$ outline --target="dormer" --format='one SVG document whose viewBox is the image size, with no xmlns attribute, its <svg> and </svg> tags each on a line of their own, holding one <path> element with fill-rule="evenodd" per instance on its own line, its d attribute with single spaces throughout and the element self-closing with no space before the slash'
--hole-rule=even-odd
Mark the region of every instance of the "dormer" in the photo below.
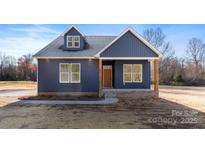
<svg viewBox="0 0 205 154">
<path fill-rule="evenodd" d="M 62 35 L 64 38 L 64 50 L 71 50 L 76 51 L 84 49 L 85 45 L 85 40 L 84 35 L 74 26 L 72 26 L 68 28 Z"/>
</svg>

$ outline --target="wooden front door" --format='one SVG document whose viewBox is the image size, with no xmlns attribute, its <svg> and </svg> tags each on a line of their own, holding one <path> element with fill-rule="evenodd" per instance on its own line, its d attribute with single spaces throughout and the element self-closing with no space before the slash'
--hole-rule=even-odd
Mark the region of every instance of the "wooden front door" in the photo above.
<svg viewBox="0 0 205 154">
<path fill-rule="evenodd" d="M 111 88 L 112 86 L 112 65 L 104 65 L 103 68 L 103 87 L 106 88 Z"/>
</svg>

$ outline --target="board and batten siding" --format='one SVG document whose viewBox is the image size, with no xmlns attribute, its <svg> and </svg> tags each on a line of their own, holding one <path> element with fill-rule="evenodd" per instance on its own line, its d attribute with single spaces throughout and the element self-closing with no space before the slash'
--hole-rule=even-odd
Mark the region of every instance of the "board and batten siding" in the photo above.
<svg viewBox="0 0 205 154">
<path fill-rule="evenodd" d="M 98 68 L 98 60 L 90 60 L 86 59 L 80 60 L 74 60 L 67 59 L 63 60 L 59 59 L 38 59 L 38 92 L 42 93 L 51 92 L 98 92 L 99 87 L 98 86 L 99 79 Z M 80 63 L 81 65 L 81 82 L 79 83 L 60 83 L 59 80 L 59 64 L 61 63 Z"/>
<path fill-rule="evenodd" d="M 85 45 L 85 40 L 83 36 L 74 28 L 71 28 L 73 29 L 69 29 L 71 30 L 67 32 L 64 36 L 64 49 L 67 50 L 80 50 L 84 49 Z M 67 36 L 80 36 L 80 48 L 67 48 Z"/>
<path fill-rule="evenodd" d="M 99 55 L 102 57 L 158 57 L 158 55 L 154 52 L 140 40 L 129 31 L 126 33 L 121 37 L 114 43 L 103 52 Z"/>
<path fill-rule="evenodd" d="M 114 72 L 115 76 L 114 81 L 114 88 L 119 89 L 150 89 L 150 62 L 146 60 L 116 60 L 114 64 Z M 123 64 L 142 64 L 143 66 L 142 82 L 140 83 L 124 83 L 123 80 Z"/>
</svg>

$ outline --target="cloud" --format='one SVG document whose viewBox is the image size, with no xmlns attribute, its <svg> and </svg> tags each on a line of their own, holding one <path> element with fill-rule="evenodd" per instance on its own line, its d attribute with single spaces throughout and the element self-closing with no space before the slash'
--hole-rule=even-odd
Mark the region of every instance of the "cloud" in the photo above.
<svg viewBox="0 0 205 154">
<path fill-rule="evenodd" d="M 6 54 L 7 55 L 11 55 L 16 57 L 17 58 L 25 54 L 32 53 L 30 54 L 34 54 L 44 47 L 50 42 L 56 38 L 61 32 L 58 31 L 54 29 L 52 29 L 46 26 L 37 25 L 33 25 L 35 26 L 22 28 L 11 27 L 13 28 L 8 28 L 7 34 L 9 35 L 5 36 L 0 36 L 0 52 L 2 52 Z M 19 32 L 18 34 L 17 36 L 17 32 Z"/>
<path fill-rule="evenodd" d="M 12 55 L 16 57 L 17 58 L 25 54 L 31 53 L 32 54 L 36 53 L 37 52 L 44 47 L 50 42 L 51 42 L 53 38 L 47 39 L 41 38 L 43 39 L 28 37 L 3 37 L 1 38 L 0 39 L 0 52 L 5 53 L 7 55 Z"/>
<path fill-rule="evenodd" d="M 8 28 L 8 30 L 19 32 L 34 33 L 46 33 L 55 34 L 59 34 L 60 32 L 54 29 L 49 28 L 45 26 L 32 26 L 34 27 L 22 28 Z"/>
</svg>

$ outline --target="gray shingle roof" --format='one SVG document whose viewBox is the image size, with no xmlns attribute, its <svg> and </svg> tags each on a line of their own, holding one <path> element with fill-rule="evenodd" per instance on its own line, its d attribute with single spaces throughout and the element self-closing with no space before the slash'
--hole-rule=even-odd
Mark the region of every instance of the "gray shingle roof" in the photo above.
<svg viewBox="0 0 205 154">
<path fill-rule="evenodd" d="M 64 40 L 63 36 L 59 36 L 58 38 L 53 41 L 44 48 L 34 55 L 34 57 L 71 57 L 92 57 L 96 54 L 116 38 L 116 36 L 85 36 L 85 38 L 89 46 L 88 48 L 78 51 L 73 51 L 63 50 L 62 45 L 63 47 L 64 41 Z"/>
</svg>

